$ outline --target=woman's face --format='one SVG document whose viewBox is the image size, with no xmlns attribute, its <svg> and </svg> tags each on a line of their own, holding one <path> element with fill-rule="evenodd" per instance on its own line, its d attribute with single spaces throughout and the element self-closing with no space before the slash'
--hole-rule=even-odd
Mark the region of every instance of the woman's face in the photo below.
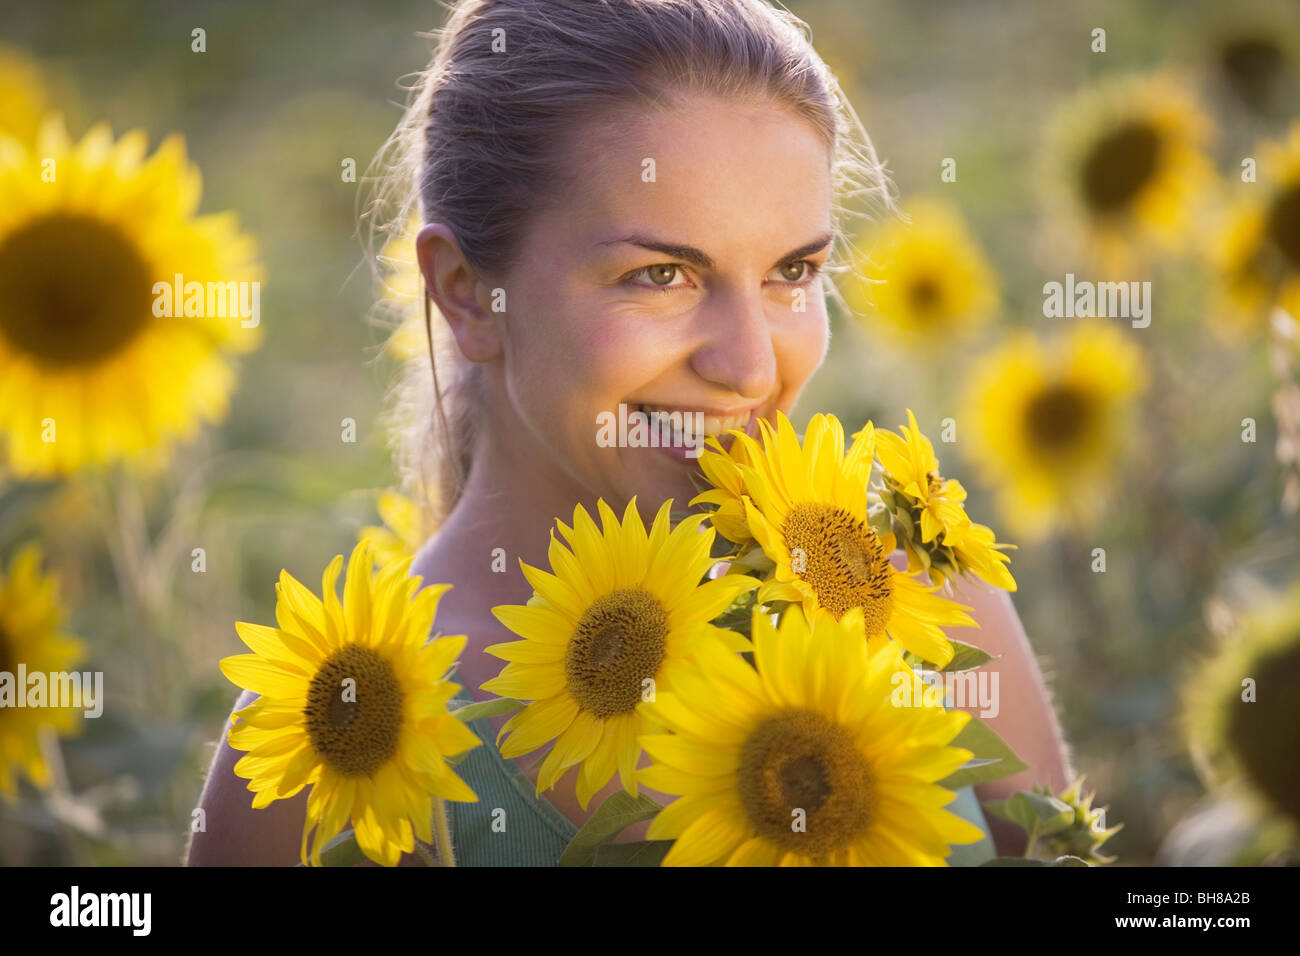
<svg viewBox="0 0 1300 956">
<path fill-rule="evenodd" d="M 699 466 L 686 447 L 619 447 L 617 419 L 640 409 L 702 414 L 706 432 L 722 435 L 735 426 L 757 435 L 757 419 L 789 411 L 826 352 L 828 329 L 820 270 L 830 251 L 831 178 L 829 149 L 808 122 L 781 108 L 696 98 L 686 108 L 634 113 L 584 129 L 573 141 L 564 174 L 579 185 L 565 188 L 563 202 L 539 215 L 524 237 L 521 259 L 505 283 L 507 309 L 500 316 L 501 356 L 491 367 L 493 427 L 512 444 L 517 462 L 575 484 L 619 507 L 635 494 L 647 514 L 671 496 L 682 509 L 695 492 L 689 476 Z"/>
</svg>

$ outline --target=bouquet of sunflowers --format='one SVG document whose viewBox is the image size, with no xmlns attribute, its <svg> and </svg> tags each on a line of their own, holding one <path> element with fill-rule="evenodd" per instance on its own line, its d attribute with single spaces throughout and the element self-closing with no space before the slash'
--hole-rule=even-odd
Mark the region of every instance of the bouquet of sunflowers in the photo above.
<svg viewBox="0 0 1300 956">
<path fill-rule="evenodd" d="M 428 638 L 443 584 L 420 589 L 407 557 L 373 573 L 367 544 L 354 550 L 341 603 L 334 591 L 342 556 L 325 571 L 321 600 L 283 573 L 275 628 L 236 625 L 252 652 L 221 662 L 229 679 L 264 696 L 236 714 L 229 742 L 248 753 L 237 765 L 259 807 L 312 786 L 301 848 L 304 863 L 397 862 L 404 851 L 447 866 L 454 858 L 444 802 L 478 799 L 453 768 L 480 741 L 468 722 L 511 713 L 496 740 L 505 759 L 547 748 L 535 782 L 538 797 L 576 768 L 576 796 L 584 810 L 617 773 L 621 789 L 600 804 L 560 858 L 561 865 L 943 865 L 988 837 L 970 820 L 947 809 L 961 790 L 1026 769 L 994 731 L 970 713 L 948 707 L 934 676 L 981 667 L 992 656 L 945 634 L 944 627 L 976 625 L 967 608 L 944 595 L 945 582 L 966 574 L 1014 591 L 1006 545 L 966 514 L 962 484 L 940 474 L 933 446 L 911 422 L 896 434 L 867 425 L 848 440 L 834 416 L 815 415 L 802 439 L 785 417 L 760 423 L 759 441 L 737 430 L 728 449 L 711 437 L 699 461 L 707 485 L 690 503 L 704 510 L 677 515 L 665 501 L 647 530 L 633 499 L 620 517 L 602 500 L 594 517 L 579 505 L 551 538 L 548 570 L 520 563 L 534 594 L 525 605 L 496 606 L 493 614 L 520 639 L 485 648 L 506 664 L 484 687 L 498 698 L 449 710 L 457 686 L 447 679 L 467 638 Z M 1030 849 L 1062 850 L 1056 864 L 1086 866 L 1109 835 L 1077 783 L 1064 793 L 1022 792 L 988 810 L 1027 829 Z M 648 819 L 647 842 L 614 844 L 623 829 Z M 966 863 L 999 863 L 988 849 Z M 907 568 L 890 558 L 901 547 Z"/>
</svg>

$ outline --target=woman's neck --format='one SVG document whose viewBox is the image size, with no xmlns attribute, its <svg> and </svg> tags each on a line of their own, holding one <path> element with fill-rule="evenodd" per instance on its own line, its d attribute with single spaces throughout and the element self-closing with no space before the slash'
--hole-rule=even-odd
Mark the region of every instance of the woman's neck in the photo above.
<svg viewBox="0 0 1300 956">
<path fill-rule="evenodd" d="M 570 524 L 575 503 L 594 511 L 594 501 L 584 500 L 584 491 L 566 474 L 523 448 L 517 455 L 508 455 L 486 437 L 477 446 L 464 490 L 442 526 L 422 548 L 410 571 L 421 576 L 426 584 L 450 583 L 453 587 L 441 600 L 436 628 L 443 633 L 468 633 L 471 647 L 515 638 L 496 621 L 490 608 L 503 604 L 525 604 L 532 592 L 519 566 L 520 559 L 534 567 L 549 568 L 547 553 L 556 518 Z"/>
</svg>

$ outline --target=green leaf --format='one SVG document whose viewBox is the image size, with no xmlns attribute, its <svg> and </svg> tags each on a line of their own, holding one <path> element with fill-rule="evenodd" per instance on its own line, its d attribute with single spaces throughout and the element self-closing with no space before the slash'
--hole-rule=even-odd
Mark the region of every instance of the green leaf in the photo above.
<svg viewBox="0 0 1300 956">
<path fill-rule="evenodd" d="M 714 562 L 723 561 L 734 561 L 739 555 L 740 547 L 719 533 L 716 533 L 710 549 L 710 556 Z"/>
<path fill-rule="evenodd" d="M 1020 760 L 998 734 L 976 717 L 972 715 L 970 720 L 958 735 L 950 742 L 950 746 L 964 748 L 972 751 L 973 757 L 967 764 L 939 782 L 940 786 L 950 790 L 954 790 L 987 782 L 1009 776 L 1027 769 L 1027 765 Z"/>
<path fill-rule="evenodd" d="M 1030 834 L 1044 835 L 1054 833 L 1069 827 L 1074 819 L 1074 809 L 1064 802 L 1052 796 L 1031 792 L 1022 791 L 1014 794 L 1005 801 L 989 802 L 984 805 L 990 812 L 1003 819 L 1016 824 Z"/>
<path fill-rule="evenodd" d="M 949 638 L 950 643 L 954 646 L 954 658 L 949 664 L 940 669 L 945 672 L 954 672 L 975 669 L 996 658 L 976 646 Z M 927 661 L 910 651 L 904 651 L 903 662 L 914 669 L 935 670 L 933 663 Z"/>
<path fill-rule="evenodd" d="M 605 800 L 573 839 L 560 857 L 559 866 L 590 866 L 594 864 L 597 847 L 608 842 L 629 826 L 655 816 L 662 808 L 654 801 L 643 795 L 633 797 L 625 791 L 618 791 Z"/>
<path fill-rule="evenodd" d="M 1090 865 L 1085 861 L 1075 856 L 1062 856 L 1053 861 L 1045 861 L 1031 858 L 1017 857 L 998 857 L 981 864 L 981 866 L 1013 867 L 1020 866 L 1045 867 L 1077 867 Z"/>
<path fill-rule="evenodd" d="M 721 613 L 712 622 L 715 626 L 741 633 L 747 637 L 751 636 L 752 618 L 756 597 L 756 590 L 752 589 L 740 595 Z"/>
<path fill-rule="evenodd" d="M 979 865 L 986 867 L 1017 867 L 1021 866 L 1038 867 L 1050 865 L 1043 861 L 1029 858 L 1019 857 L 998 857 Z"/>
<path fill-rule="evenodd" d="M 454 716 L 466 723 L 486 717 L 500 716 L 513 713 L 526 706 L 524 702 L 510 698 L 495 698 L 490 700 L 473 703 L 449 712 Z"/>
<path fill-rule="evenodd" d="M 735 566 L 748 569 L 761 579 L 769 575 L 775 568 L 775 563 L 766 554 L 759 545 L 755 544 L 748 547 L 732 562 Z"/>
<path fill-rule="evenodd" d="M 977 647 L 960 641 L 949 639 L 955 650 L 954 658 L 949 664 L 941 669 L 946 672 L 957 672 L 977 668 L 994 659 L 992 655 Z"/>
<path fill-rule="evenodd" d="M 607 844 L 596 847 L 592 866 L 633 866 L 652 867 L 659 866 L 674 842 L 669 840 L 643 841 L 620 844 Z"/>
<path fill-rule="evenodd" d="M 338 835 L 323 848 L 320 855 L 322 866 L 338 867 L 353 866 L 367 862 L 367 858 L 358 845 L 354 830 L 348 829 Z"/>
<path fill-rule="evenodd" d="M 871 528 L 878 536 L 883 537 L 892 532 L 892 511 L 887 500 L 886 507 L 878 509 L 873 513 L 869 513 L 868 521 Z"/>
</svg>

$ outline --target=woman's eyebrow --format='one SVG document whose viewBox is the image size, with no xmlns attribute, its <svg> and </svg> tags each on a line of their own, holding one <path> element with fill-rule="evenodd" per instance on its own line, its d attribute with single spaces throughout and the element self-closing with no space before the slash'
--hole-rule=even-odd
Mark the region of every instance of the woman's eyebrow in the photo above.
<svg viewBox="0 0 1300 956">
<path fill-rule="evenodd" d="M 658 240 L 641 234 L 634 234 L 600 241 L 594 244 L 599 246 L 623 243 L 632 244 L 653 251 L 662 253 L 670 257 L 683 260 L 704 269 L 712 270 L 715 262 L 709 255 L 696 247 Z M 827 232 L 791 251 L 777 260 L 777 265 L 819 252 L 830 244 L 834 234 Z"/>
</svg>

